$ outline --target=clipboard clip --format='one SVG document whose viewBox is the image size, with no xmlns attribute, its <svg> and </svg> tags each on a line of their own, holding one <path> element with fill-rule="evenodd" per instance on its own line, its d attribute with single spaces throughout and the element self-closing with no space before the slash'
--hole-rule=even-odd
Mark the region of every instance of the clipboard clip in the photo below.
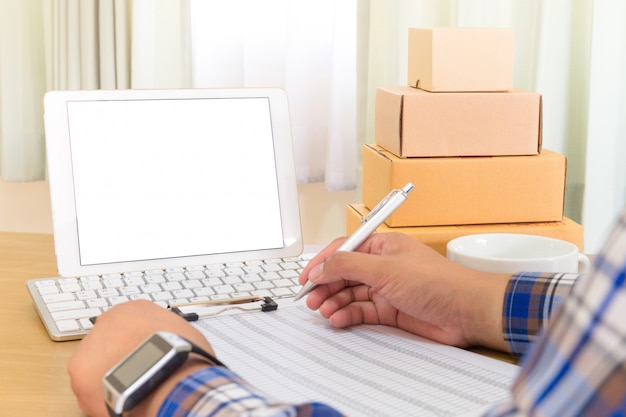
<svg viewBox="0 0 626 417">
<path fill-rule="evenodd" d="M 245 311 L 251 311 L 258 310 L 263 312 L 274 311 L 278 309 L 278 304 L 270 297 L 249 296 L 229 299 L 208 301 L 193 303 L 180 304 L 173 306 L 168 306 L 169 310 L 178 315 L 187 321 L 196 321 L 202 318 L 210 317 L 218 315 L 223 312 L 229 310 L 237 309 Z M 189 311 L 192 309 L 196 311 Z"/>
</svg>

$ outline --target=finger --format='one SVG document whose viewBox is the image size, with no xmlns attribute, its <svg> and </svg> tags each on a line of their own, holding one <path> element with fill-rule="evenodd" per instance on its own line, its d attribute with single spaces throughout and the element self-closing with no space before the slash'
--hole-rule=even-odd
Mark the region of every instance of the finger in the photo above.
<svg viewBox="0 0 626 417">
<path fill-rule="evenodd" d="M 325 285 L 321 285 L 314 288 L 309 294 L 306 303 L 307 307 L 313 310 L 317 310 L 326 300 L 330 298 L 335 294 L 340 293 L 349 283 L 342 281 L 338 281 Z"/>
<path fill-rule="evenodd" d="M 337 310 L 328 317 L 329 322 L 332 326 L 342 328 L 360 324 L 369 324 L 376 325 L 380 324 L 393 325 L 395 323 L 386 321 L 384 317 L 381 314 L 380 308 L 374 303 L 370 301 L 360 301 L 356 302 L 353 302 L 342 308 Z"/>
<path fill-rule="evenodd" d="M 390 270 L 394 268 L 393 264 L 389 259 L 368 253 L 354 252 L 337 252 L 326 259 L 322 266 L 317 266 L 316 272 L 310 276 L 311 281 L 319 285 L 327 284 L 342 280 L 352 282 L 356 282 L 372 286 L 380 286 L 385 284 L 386 278 Z"/>
<path fill-rule="evenodd" d="M 333 327 L 342 328 L 360 324 L 365 324 L 366 322 L 365 317 L 367 316 L 366 311 L 368 307 L 373 308 L 370 303 L 360 303 L 358 304 L 352 304 L 347 307 L 341 309 L 334 312 L 329 316 L 327 317 L 329 322 Z M 374 313 L 368 316 L 376 317 Z M 375 320 L 372 324 L 378 324 Z"/>
<path fill-rule="evenodd" d="M 327 318 L 331 316 L 335 312 L 353 303 L 366 301 L 367 302 L 372 301 L 369 292 L 369 287 L 365 285 L 360 284 L 346 287 L 322 299 L 319 308 L 320 313 Z"/>
<path fill-rule="evenodd" d="M 399 237 L 406 237 L 398 233 L 382 233 L 380 234 L 375 234 L 367 238 L 355 251 L 364 254 L 378 255 L 398 251 Z M 316 281 L 310 276 L 311 272 L 325 264 L 328 259 L 334 257 L 339 253 L 355 253 L 353 252 L 338 252 L 336 251 L 347 238 L 338 238 L 322 250 L 317 256 L 310 260 L 299 278 L 299 283 L 304 284 L 307 280 Z M 371 262 L 376 262 L 372 257 Z"/>
<path fill-rule="evenodd" d="M 300 284 L 304 284 L 309 278 L 309 274 L 311 270 L 316 266 L 325 262 L 327 258 L 333 254 L 336 250 L 343 242 L 347 238 L 337 238 L 327 246 L 323 249 L 314 257 L 309 261 L 303 270 L 299 278 Z"/>
</svg>

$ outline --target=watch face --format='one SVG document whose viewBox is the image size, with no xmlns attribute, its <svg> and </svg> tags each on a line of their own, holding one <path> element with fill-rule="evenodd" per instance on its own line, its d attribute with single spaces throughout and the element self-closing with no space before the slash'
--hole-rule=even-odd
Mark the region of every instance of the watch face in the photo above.
<svg viewBox="0 0 626 417">
<path fill-rule="evenodd" d="M 151 369 L 172 350 L 172 345 L 165 340 L 159 337 L 151 337 L 142 345 L 117 366 L 106 378 L 118 392 L 123 392 Z"/>
</svg>

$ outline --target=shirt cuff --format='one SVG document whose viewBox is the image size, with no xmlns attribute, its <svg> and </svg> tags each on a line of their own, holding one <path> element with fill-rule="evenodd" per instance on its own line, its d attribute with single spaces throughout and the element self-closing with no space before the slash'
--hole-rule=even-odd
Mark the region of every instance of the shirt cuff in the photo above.
<svg viewBox="0 0 626 417">
<path fill-rule="evenodd" d="M 257 409 L 268 405 L 268 401 L 261 394 L 256 392 L 235 374 L 226 368 L 215 366 L 213 367 L 205 368 L 189 376 L 180 382 L 169 394 L 159 410 L 158 416 L 177 416 L 216 415 L 223 416 L 236 415 L 252 409 Z"/>
<path fill-rule="evenodd" d="M 568 273 L 536 273 L 524 272 L 512 276 L 508 283 L 503 306 L 503 338 L 509 345 L 512 354 L 520 356 L 526 352 L 544 325 L 558 309 L 564 300 L 569 294 L 578 274 Z"/>
<path fill-rule="evenodd" d="M 203 417 L 207 416 L 222 417 L 232 417 L 244 415 L 321 417 L 330 417 L 341 416 L 340 412 L 322 403 L 313 402 L 296 405 L 279 402 L 272 399 L 253 387 L 227 368 L 216 366 L 203 369 L 189 376 L 183 380 L 171 391 L 159 410 L 158 417 Z"/>
</svg>

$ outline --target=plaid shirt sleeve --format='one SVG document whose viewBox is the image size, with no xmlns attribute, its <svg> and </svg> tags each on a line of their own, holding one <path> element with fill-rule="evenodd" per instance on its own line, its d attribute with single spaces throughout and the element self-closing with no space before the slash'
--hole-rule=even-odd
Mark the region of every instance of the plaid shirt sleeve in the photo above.
<svg viewBox="0 0 626 417">
<path fill-rule="evenodd" d="M 547 324 L 528 353 L 524 356 L 520 373 L 512 389 L 511 399 L 488 414 L 494 416 L 542 415 L 547 416 L 626 416 L 626 210 L 622 215 L 601 253 L 595 257 L 591 271 L 579 278 L 561 307 Z"/>
<path fill-rule="evenodd" d="M 540 330 L 569 294 L 573 284 L 578 277 L 578 274 L 521 273 L 512 277 L 509 281 L 505 295 L 503 307 L 503 335 L 505 340 L 509 345 L 511 353 L 517 356 L 524 354 L 528 348 L 532 344 Z"/>
<path fill-rule="evenodd" d="M 231 371 L 222 367 L 210 367 L 197 372 L 180 382 L 169 395 L 159 410 L 158 417 L 232 417 L 245 415 L 251 417 L 257 416 L 270 417 L 337 417 L 342 416 L 339 412 L 324 404 L 314 402 L 294 405 L 273 401 L 259 391 L 248 384 Z"/>
</svg>

